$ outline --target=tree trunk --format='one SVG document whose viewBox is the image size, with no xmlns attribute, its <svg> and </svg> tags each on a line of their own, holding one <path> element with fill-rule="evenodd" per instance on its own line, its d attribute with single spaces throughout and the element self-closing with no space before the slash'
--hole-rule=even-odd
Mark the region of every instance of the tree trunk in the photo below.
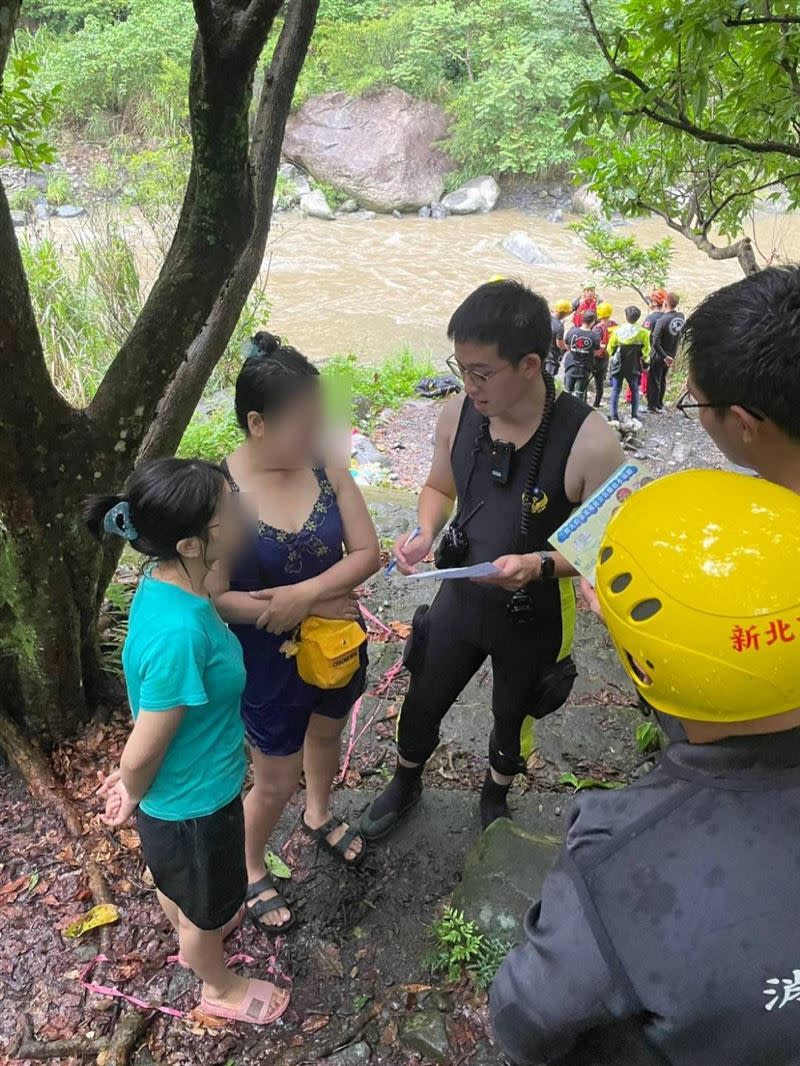
<svg viewBox="0 0 800 1066">
<path fill-rule="evenodd" d="M 740 240 L 737 244 L 737 258 L 745 276 L 749 276 L 758 272 L 758 267 L 750 238 L 746 237 Z"/>
<path fill-rule="evenodd" d="M 214 344 L 203 349 L 203 372 L 189 381 L 191 403 L 174 391 L 176 412 L 160 452 L 175 447 L 192 413 L 199 393 L 228 341 L 242 307 L 223 313 L 226 289 L 246 252 L 251 271 L 257 250 L 251 234 L 260 216 L 264 242 L 270 221 L 259 204 L 265 195 L 271 204 L 284 125 L 316 17 L 318 0 L 290 0 L 285 27 L 275 60 L 261 139 L 251 149 L 248 124 L 254 69 L 282 0 L 193 0 L 199 32 L 193 49 L 190 94 L 193 158 L 184 202 L 173 243 L 139 318 L 110 367 L 91 405 L 84 411 L 72 409 L 53 388 L 46 366 L 6 196 L 0 181 L 0 366 L 4 386 L 0 390 L 0 711 L 46 745 L 71 733 L 91 713 L 102 681 L 96 631 L 97 614 L 118 545 L 100 550 L 82 526 L 81 503 L 88 494 L 118 490 L 132 468 L 161 402 L 208 320 L 213 327 Z M 20 3 L 0 0 L 0 77 Z M 235 289 L 243 305 L 249 290 L 245 273 Z"/>
</svg>

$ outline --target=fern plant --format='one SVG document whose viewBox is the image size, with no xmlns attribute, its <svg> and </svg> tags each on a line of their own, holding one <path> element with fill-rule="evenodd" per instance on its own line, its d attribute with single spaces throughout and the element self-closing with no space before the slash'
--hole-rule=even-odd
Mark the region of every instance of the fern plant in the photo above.
<svg viewBox="0 0 800 1066">
<path fill-rule="evenodd" d="M 448 906 L 444 911 L 442 917 L 434 926 L 432 931 L 436 946 L 428 959 L 429 968 L 434 972 L 442 974 L 448 982 L 459 981 L 466 972 L 478 988 L 485 989 L 490 985 L 503 959 L 510 949 L 510 944 L 499 938 L 487 937 L 478 930 L 474 922 L 467 920 L 463 912 Z"/>
</svg>

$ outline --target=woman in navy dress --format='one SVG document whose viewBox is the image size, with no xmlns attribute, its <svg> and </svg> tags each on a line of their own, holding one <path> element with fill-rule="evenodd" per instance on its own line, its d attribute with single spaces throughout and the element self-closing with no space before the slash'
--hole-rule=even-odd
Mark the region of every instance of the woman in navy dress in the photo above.
<svg viewBox="0 0 800 1066">
<path fill-rule="evenodd" d="M 364 858 L 365 842 L 358 832 L 334 817 L 330 809 L 331 788 L 339 765 L 342 732 L 352 707 L 366 686 L 366 645 L 362 646 L 361 666 L 350 683 L 343 689 L 322 690 L 300 680 L 295 661 L 281 650 L 296 627 L 309 615 L 361 620 L 353 590 L 378 569 L 380 557 L 377 535 L 362 496 L 347 469 L 325 469 L 317 463 L 323 414 L 318 371 L 303 355 L 264 332 L 257 334 L 236 383 L 235 415 L 247 438 L 226 463 L 231 485 L 258 519 L 257 531 L 229 575 L 219 574 L 214 596 L 218 609 L 242 644 L 247 675 L 242 711 L 253 760 L 254 785 L 244 801 L 248 882 L 247 902 L 250 918 L 267 930 L 286 930 L 295 918 L 264 869 L 265 847 L 304 770 L 307 799 L 300 823 L 305 833 L 350 866 Z"/>
</svg>

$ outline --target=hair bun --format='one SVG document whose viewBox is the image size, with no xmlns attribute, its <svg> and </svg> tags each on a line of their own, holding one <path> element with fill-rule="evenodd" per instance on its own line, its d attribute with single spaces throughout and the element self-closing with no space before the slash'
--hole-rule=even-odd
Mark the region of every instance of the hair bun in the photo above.
<svg viewBox="0 0 800 1066">
<path fill-rule="evenodd" d="M 261 354 L 268 356 L 272 355 L 278 351 L 282 346 L 281 338 L 267 331 L 258 331 L 253 338 L 253 342 Z"/>
</svg>

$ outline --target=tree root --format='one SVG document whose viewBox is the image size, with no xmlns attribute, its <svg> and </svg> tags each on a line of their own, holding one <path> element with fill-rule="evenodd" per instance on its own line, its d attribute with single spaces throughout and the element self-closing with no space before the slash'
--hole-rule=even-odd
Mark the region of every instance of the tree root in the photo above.
<svg viewBox="0 0 800 1066">
<path fill-rule="evenodd" d="M 85 839 L 81 813 L 78 807 L 56 780 L 52 768 L 42 751 L 31 742 L 5 714 L 0 713 L 0 745 L 21 774 L 34 798 L 57 812 L 70 836 L 89 851 L 92 843 Z M 10 1057 L 44 1060 L 72 1056 L 96 1055 L 98 1066 L 127 1066 L 129 1054 L 147 1027 L 151 1016 L 132 1011 L 123 1017 L 110 1037 L 79 1037 L 42 1043 L 33 1038 L 31 1020 L 26 1017 L 16 1051 Z M 95 905 L 112 903 L 113 899 L 99 864 L 91 854 L 87 854 L 83 867 Z M 105 955 L 110 953 L 111 931 L 109 925 L 99 928 L 99 953 Z"/>
<path fill-rule="evenodd" d="M 25 1015 L 21 1033 L 16 1042 L 9 1050 L 9 1059 L 31 1059 L 40 1061 L 61 1058 L 94 1056 L 98 1066 L 127 1066 L 129 1056 L 143 1034 L 149 1022 L 149 1015 L 132 1012 L 123 1017 L 110 1037 L 76 1037 L 68 1039 L 49 1041 L 39 1041 L 34 1038 L 31 1018 Z"/>
</svg>

